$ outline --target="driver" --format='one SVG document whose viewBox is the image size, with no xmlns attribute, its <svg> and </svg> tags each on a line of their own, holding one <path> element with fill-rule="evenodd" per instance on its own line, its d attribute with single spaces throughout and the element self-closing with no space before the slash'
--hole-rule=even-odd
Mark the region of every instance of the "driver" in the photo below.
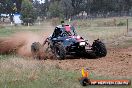
<svg viewBox="0 0 132 88">
<path fill-rule="evenodd" d="M 57 37 L 62 33 L 62 30 L 58 27 L 56 27 L 53 33 L 52 38 L 56 38 Z M 65 22 L 63 21 L 61 21 L 61 25 L 60 26 L 64 27 L 65 26 Z"/>
<path fill-rule="evenodd" d="M 63 21 L 61 21 L 62 28 L 63 27 L 65 26 L 65 22 Z"/>
<path fill-rule="evenodd" d="M 52 38 L 56 38 L 59 37 L 59 36 L 62 32 L 60 28 L 56 27 L 52 36 Z"/>
</svg>

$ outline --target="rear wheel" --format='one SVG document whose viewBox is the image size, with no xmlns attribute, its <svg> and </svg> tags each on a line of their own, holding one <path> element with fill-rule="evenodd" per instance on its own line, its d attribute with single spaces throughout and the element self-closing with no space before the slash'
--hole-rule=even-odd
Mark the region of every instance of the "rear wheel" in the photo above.
<svg viewBox="0 0 132 88">
<path fill-rule="evenodd" d="M 57 59 L 61 60 L 65 59 L 66 55 L 66 51 L 62 43 L 56 43 L 54 47 L 54 53 Z"/>
<path fill-rule="evenodd" d="M 32 43 L 31 47 L 31 51 L 34 59 L 41 59 L 40 55 L 39 54 L 41 46 L 42 45 L 38 42 L 33 42 L 35 43 Z"/>
<path fill-rule="evenodd" d="M 102 41 L 96 40 L 93 42 L 92 48 L 95 53 L 97 57 L 105 57 L 107 54 L 107 50 L 104 44 L 105 43 L 100 42 Z"/>
</svg>

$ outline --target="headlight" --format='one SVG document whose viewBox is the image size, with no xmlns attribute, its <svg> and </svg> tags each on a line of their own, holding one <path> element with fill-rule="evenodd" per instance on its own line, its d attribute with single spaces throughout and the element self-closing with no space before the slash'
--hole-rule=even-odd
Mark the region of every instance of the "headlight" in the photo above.
<svg viewBox="0 0 132 88">
<path fill-rule="evenodd" d="M 85 46 L 86 42 L 80 42 L 79 45 L 81 46 Z"/>
<path fill-rule="evenodd" d="M 75 38 L 79 39 L 82 37 L 78 36 Z"/>
</svg>

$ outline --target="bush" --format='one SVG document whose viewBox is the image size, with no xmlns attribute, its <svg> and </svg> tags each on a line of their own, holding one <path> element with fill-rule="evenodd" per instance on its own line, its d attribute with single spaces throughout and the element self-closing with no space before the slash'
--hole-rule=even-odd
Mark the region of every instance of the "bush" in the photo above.
<svg viewBox="0 0 132 88">
<path fill-rule="evenodd" d="M 24 18 L 23 21 L 22 25 L 27 25 L 25 26 L 33 25 L 34 24 L 34 20 L 31 18 Z"/>
<path fill-rule="evenodd" d="M 116 25 L 119 26 L 125 26 L 127 24 L 125 22 L 121 22 L 121 21 Z"/>
<path fill-rule="evenodd" d="M 61 23 L 61 19 L 59 18 L 52 18 L 51 20 L 51 24 L 54 26 L 59 25 Z"/>
</svg>

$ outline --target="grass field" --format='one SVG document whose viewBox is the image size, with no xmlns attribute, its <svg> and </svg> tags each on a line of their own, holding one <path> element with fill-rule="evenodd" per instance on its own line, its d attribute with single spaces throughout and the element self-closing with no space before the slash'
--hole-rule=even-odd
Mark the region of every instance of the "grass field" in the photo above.
<svg viewBox="0 0 132 88">
<path fill-rule="evenodd" d="M 71 86 L 75 87 L 76 86 L 81 86 L 78 83 L 77 77 L 79 77 L 79 74 L 73 71 L 65 71 L 60 69 L 55 65 L 51 65 L 47 64 L 49 66 L 45 66 L 47 65 L 44 62 L 32 60 L 26 60 L 22 58 L 13 57 L 11 58 L 10 56 L 10 59 L 2 61 L 0 64 L 1 64 L 0 81 L 0 88 L 62 88 L 64 85 L 64 88 L 67 88 Z M 71 84 L 72 81 L 74 85 Z M 7 67 L 2 67 L 5 66 Z M 3 68 L 5 69 L 2 69 Z"/>
<path fill-rule="evenodd" d="M 70 70 L 70 71 L 63 70 L 60 68 L 59 68 L 57 64 L 47 64 L 43 61 L 39 61 L 28 59 L 22 58 L 15 56 L 7 56 L 7 57 L 0 61 L 0 81 L 0 88 L 83 88 L 79 83 L 78 79 L 81 77 L 81 72 L 75 71 Z M 115 86 L 117 87 L 111 86 L 89 86 L 88 88 L 123 88 L 131 88 L 128 86 Z M 112 79 L 112 77 L 110 78 L 103 76 L 96 76 L 96 74 L 92 73 L 91 72 L 89 77 L 92 79 Z M 119 79 L 118 76 L 117 79 Z M 114 77 L 113 79 L 115 79 Z"/>
<path fill-rule="evenodd" d="M 80 71 L 69 70 L 65 70 L 58 66 L 60 65 L 53 63 L 52 64 L 52 60 L 47 60 L 46 63 L 42 60 L 43 61 L 33 60 L 32 58 L 28 58 L 22 57 L 15 55 L 0 55 L 0 88 L 83 88 L 79 83 L 78 78 L 82 77 L 81 76 L 81 68 Z M 78 30 L 77 28 L 78 33 L 86 38 L 91 38 L 92 40 L 98 38 L 102 38 L 100 39 L 105 40 L 109 41 L 114 39 L 123 35 L 125 35 L 126 31 L 126 26 L 115 27 L 109 26 L 111 27 L 96 27 L 96 25 L 99 21 L 100 23 L 100 19 L 98 20 L 94 20 L 97 22 L 90 23 L 93 25 L 89 27 L 83 26 L 78 26 Z M 0 31 L 0 37 L 7 37 L 17 32 L 30 31 L 39 34 L 43 32 L 46 32 L 51 29 L 49 28 L 54 28 L 52 27 L 48 28 L 47 24 L 43 23 L 44 24 L 27 27 L 25 26 L 6 26 L 1 28 Z M 132 86 L 89 86 L 85 88 L 131 88 Z M 91 72 L 90 74 L 90 78 L 93 79 L 112 79 L 116 77 L 97 76 L 95 73 Z M 119 78 L 117 77 L 117 79 L 121 79 Z M 82 24 L 80 23 L 79 23 L 80 25 Z M 132 42 L 130 41 L 129 41 L 127 42 Z"/>
</svg>

